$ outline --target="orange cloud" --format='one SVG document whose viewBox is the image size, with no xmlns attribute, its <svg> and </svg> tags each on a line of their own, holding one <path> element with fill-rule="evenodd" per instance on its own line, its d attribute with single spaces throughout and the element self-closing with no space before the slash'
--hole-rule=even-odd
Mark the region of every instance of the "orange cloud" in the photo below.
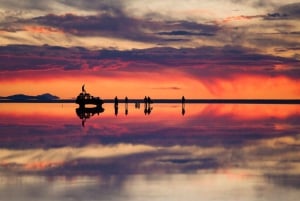
<svg viewBox="0 0 300 201">
<path fill-rule="evenodd" d="M 28 25 L 23 27 L 23 28 L 25 28 L 23 29 L 29 32 L 36 33 L 41 33 L 45 34 L 49 33 L 58 32 L 62 33 L 62 31 L 56 28 L 43 26 L 39 26 L 35 25 L 35 26 Z"/>
<path fill-rule="evenodd" d="M 259 18 L 263 17 L 263 15 L 247 16 L 242 15 L 240 16 L 231 16 L 226 18 L 222 20 L 222 23 L 228 23 L 236 21 L 250 20 L 252 19 Z"/>
</svg>

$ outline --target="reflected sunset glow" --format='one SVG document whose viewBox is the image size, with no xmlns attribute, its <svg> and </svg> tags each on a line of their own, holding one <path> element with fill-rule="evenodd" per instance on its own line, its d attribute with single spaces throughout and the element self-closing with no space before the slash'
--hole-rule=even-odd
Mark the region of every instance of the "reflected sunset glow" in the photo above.
<svg viewBox="0 0 300 201">
<path fill-rule="evenodd" d="M 137 1 L 127 0 L 63 0 L 41 1 L 0 0 L 0 200 L 18 201 L 23 200 L 64 201 L 75 200 L 106 201 L 162 201 L 185 200 L 230 201 L 234 200 L 253 201 L 299 201 L 300 192 L 300 2 L 296 0 L 187 0 L 141 0 Z"/>
</svg>

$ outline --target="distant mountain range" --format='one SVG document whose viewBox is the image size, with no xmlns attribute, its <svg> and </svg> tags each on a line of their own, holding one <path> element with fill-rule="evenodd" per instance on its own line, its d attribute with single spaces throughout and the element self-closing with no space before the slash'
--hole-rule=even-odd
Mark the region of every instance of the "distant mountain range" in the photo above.
<svg viewBox="0 0 300 201">
<path fill-rule="evenodd" d="M 27 101 L 31 100 L 42 101 L 57 100 L 60 98 L 49 93 L 44 93 L 46 94 L 36 95 L 38 96 L 33 96 L 22 94 L 17 94 L 5 97 L 0 97 L 0 99 L 10 100 L 15 101 Z"/>
</svg>

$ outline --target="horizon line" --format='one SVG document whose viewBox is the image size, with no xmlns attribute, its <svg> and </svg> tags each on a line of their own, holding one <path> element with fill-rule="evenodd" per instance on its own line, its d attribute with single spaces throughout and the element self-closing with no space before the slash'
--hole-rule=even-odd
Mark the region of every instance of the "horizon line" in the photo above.
<svg viewBox="0 0 300 201">
<path fill-rule="evenodd" d="M 300 99 L 241 99 L 233 98 L 235 99 L 230 98 L 226 99 L 222 98 L 224 99 L 185 99 L 184 103 L 191 104 L 196 103 L 200 103 L 231 104 L 300 104 Z M 0 103 L 75 103 L 75 99 L 63 99 L 43 100 L 30 99 L 28 100 L 16 100 L 4 99 L 0 99 Z M 182 103 L 182 99 L 152 99 L 153 103 Z M 128 99 L 128 103 L 144 103 L 144 99 Z M 103 99 L 104 103 L 113 103 L 116 101 L 113 99 Z M 125 99 L 118 99 L 119 104 L 120 103 L 125 103 Z"/>
</svg>

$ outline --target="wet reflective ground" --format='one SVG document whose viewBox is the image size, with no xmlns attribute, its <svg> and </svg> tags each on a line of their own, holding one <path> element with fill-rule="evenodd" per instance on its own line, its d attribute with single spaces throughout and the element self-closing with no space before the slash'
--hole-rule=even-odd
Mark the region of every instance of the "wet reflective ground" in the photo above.
<svg viewBox="0 0 300 201">
<path fill-rule="evenodd" d="M 124 104 L 119 104 L 117 113 L 113 104 L 103 104 L 104 110 L 90 109 L 78 111 L 75 104 L 7 104 L 0 104 L 0 200 L 201 200 L 298 200 L 300 195 L 300 105 L 258 105 L 216 104 L 186 104 L 183 112 L 182 104 L 153 104 L 146 113 L 142 104 L 138 109 L 135 104 L 129 104 L 127 109 Z"/>
</svg>

